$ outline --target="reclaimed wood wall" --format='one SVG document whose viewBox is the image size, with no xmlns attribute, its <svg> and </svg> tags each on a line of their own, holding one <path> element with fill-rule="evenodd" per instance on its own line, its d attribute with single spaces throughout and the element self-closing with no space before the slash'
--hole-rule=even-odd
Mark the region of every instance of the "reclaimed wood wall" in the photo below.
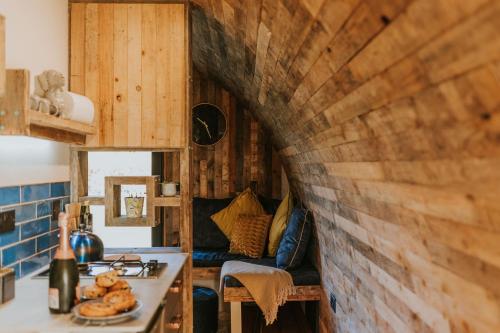
<svg viewBox="0 0 500 333">
<path fill-rule="evenodd" d="M 268 198 L 282 198 L 282 183 L 282 164 L 278 153 L 273 149 L 269 133 L 252 114 L 252 112 L 232 94 L 215 81 L 202 74 L 197 70 L 193 68 L 193 106 L 202 103 L 209 103 L 218 106 L 226 116 L 228 126 L 226 136 L 216 144 L 211 146 L 202 146 L 192 143 L 193 151 L 192 155 L 193 163 L 193 196 L 205 198 L 225 198 L 234 196 L 248 187 L 252 187 L 256 193 Z M 178 210 L 174 208 L 168 208 L 165 215 L 166 221 L 164 234 L 167 246 L 177 243 L 178 224 Z M 164 153 L 164 173 L 163 178 L 167 181 L 179 181 L 179 154 L 175 152 Z"/>
<path fill-rule="evenodd" d="M 209 198 L 226 198 L 232 196 L 248 187 L 252 186 L 257 193 L 270 198 L 281 198 L 281 164 L 277 152 L 273 150 L 270 137 L 260 123 L 244 105 L 238 102 L 237 98 L 219 84 L 205 76 L 201 75 L 198 70 L 193 70 L 193 105 L 195 106 L 200 103 L 209 103 L 217 106 L 226 114 L 227 126 L 227 132 L 223 139 L 213 146 L 200 146 L 193 143 L 193 190 L 194 196 Z"/>
<path fill-rule="evenodd" d="M 238 97 L 245 100 L 263 125 L 272 130 L 273 141 L 281 156 L 293 189 L 314 212 L 318 257 L 324 294 L 320 310 L 321 332 L 500 332 L 500 78 L 500 2 L 483 0 L 257 0 L 193 0 L 193 61 L 202 72 L 214 76 Z M 329 304 L 334 296 L 336 300 L 336 314 Z"/>
<path fill-rule="evenodd" d="M 98 133 L 87 137 L 87 147 L 126 148 L 180 148 L 185 146 L 186 92 L 186 45 L 185 4 L 84 3 L 73 2 L 70 8 L 70 90 L 88 97 L 95 103 L 95 123 Z"/>
</svg>

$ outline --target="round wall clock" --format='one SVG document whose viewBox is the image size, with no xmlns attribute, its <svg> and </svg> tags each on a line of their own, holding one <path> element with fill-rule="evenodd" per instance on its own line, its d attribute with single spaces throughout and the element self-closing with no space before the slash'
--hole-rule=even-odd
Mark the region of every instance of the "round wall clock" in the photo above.
<svg viewBox="0 0 500 333">
<path fill-rule="evenodd" d="M 215 105 L 207 103 L 202 103 L 193 107 L 192 118 L 192 134 L 193 140 L 197 145 L 207 146 L 215 144 L 223 138 L 227 130 L 227 126 L 225 114 Z"/>
</svg>

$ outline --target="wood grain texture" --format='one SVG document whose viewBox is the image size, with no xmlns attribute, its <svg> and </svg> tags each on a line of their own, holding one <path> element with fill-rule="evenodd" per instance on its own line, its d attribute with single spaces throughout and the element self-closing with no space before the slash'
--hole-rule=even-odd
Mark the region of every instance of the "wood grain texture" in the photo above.
<svg viewBox="0 0 500 333">
<path fill-rule="evenodd" d="M 321 319 L 320 331 L 328 332 L 500 332 L 500 302 L 498 284 L 500 262 L 499 151 L 500 69 L 500 5 L 497 1 L 437 0 L 331 0 L 261 1 L 193 0 L 193 61 L 201 76 L 209 76 L 243 103 L 257 122 L 271 133 L 274 146 L 281 157 L 292 189 L 314 213 L 318 264 L 322 277 Z M 268 176 L 252 164 L 260 160 L 254 156 L 262 147 L 254 143 L 259 137 L 249 116 L 244 114 L 235 120 L 251 126 L 235 134 L 237 143 L 249 137 L 242 149 L 254 154 L 236 156 L 236 170 L 242 170 L 244 182 Z M 214 187 L 209 183 L 212 158 L 206 156 L 200 164 L 200 192 L 209 196 Z M 333 312 L 328 304 L 332 293 L 337 299 L 337 312 Z M 209 88 L 207 93 L 194 94 L 194 98 L 208 98 L 212 94 Z"/>
<path fill-rule="evenodd" d="M 227 124 L 227 131 L 223 139 L 213 146 L 201 146 L 193 144 L 194 188 L 193 193 L 194 197 L 213 198 L 226 198 L 232 196 L 255 183 L 257 193 L 270 198 L 281 198 L 281 162 L 277 152 L 272 152 L 272 145 L 267 132 L 242 104 L 238 101 L 236 97 L 218 83 L 200 73 L 195 68 L 193 78 L 193 104 L 208 103 L 218 106 L 225 113 Z M 238 162 L 244 158 L 251 162 L 238 168 Z M 266 160 L 265 156 L 270 151 L 274 160 L 274 174 L 273 171 L 273 159 Z M 241 136 L 243 132 L 252 133 L 248 136 Z M 248 121 L 237 121 L 246 116 Z M 244 177 L 245 173 L 250 173 L 251 177 Z"/>
<path fill-rule="evenodd" d="M 287 301 L 316 301 L 320 300 L 321 296 L 321 287 L 317 286 L 295 286 L 293 294 L 288 296 Z M 245 287 L 224 287 L 224 302 L 254 302 L 254 299 L 249 292 Z"/>
<path fill-rule="evenodd" d="M 96 106 L 96 135 L 89 136 L 87 146 L 94 148 L 183 148 L 186 143 L 185 139 L 187 67 L 186 55 L 188 46 L 185 42 L 187 32 L 184 4 L 130 3 L 92 3 L 71 3 L 70 32 L 71 36 L 70 51 L 70 86 L 71 90 L 89 97 Z"/>
<path fill-rule="evenodd" d="M 235 97 L 226 89 L 222 88 L 220 84 L 202 75 L 196 68 L 193 72 L 193 105 L 201 103 L 210 103 L 216 105 L 225 113 L 228 126 L 228 130 L 224 138 L 215 145 L 207 147 L 194 144 L 192 153 L 193 165 L 192 176 L 194 197 L 211 198 L 225 198 L 233 196 L 254 184 L 257 193 L 268 198 L 282 198 L 281 186 L 282 168 L 279 154 L 273 150 L 269 136 L 266 132 L 250 114 L 248 110 L 240 105 Z M 176 208 L 165 210 L 165 228 L 164 233 L 167 247 L 178 244 L 179 225 L 180 217 Z M 179 164 L 179 153 L 171 152 L 164 154 L 164 181 L 179 182 L 180 173 Z M 250 129 L 254 126 L 253 151 L 250 147 Z M 243 164 L 243 159 L 248 160 L 249 164 Z M 253 169 L 253 177 L 244 175 L 250 174 Z M 248 121 L 243 121 L 244 117 L 248 117 Z M 246 132 L 248 136 L 243 136 L 242 132 Z M 266 153 L 272 158 L 265 158 Z"/>
</svg>

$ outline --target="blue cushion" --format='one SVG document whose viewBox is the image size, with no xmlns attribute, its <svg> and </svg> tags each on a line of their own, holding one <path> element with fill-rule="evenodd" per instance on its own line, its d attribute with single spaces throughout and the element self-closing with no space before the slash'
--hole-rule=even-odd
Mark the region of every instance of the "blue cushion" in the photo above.
<svg viewBox="0 0 500 333">
<path fill-rule="evenodd" d="M 208 199 L 195 197 L 193 200 L 193 246 L 195 249 L 208 248 L 215 249 L 222 248 L 228 250 L 229 248 L 229 241 L 222 231 L 219 228 L 211 219 L 211 215 L 212 215 L 228 206 L 234 198 L 220 199 Z"/>
<path fill-rule="evenodd" d="M 297 286 L 320 285 L 320 276 L 318 270 L 314 266 L 309 263 L 303 263 L 301 266 L 295 269 L 289 270 L 293 280 L 294 285 Z M 243 260 L 244 261 L 261 265 L 275 267 L 276 263 L 274 258 L 261 258 L 263 259 Z M 225 287 L 242 287 L 242 284 L 235 278 L 231 276 L 226 276 L 224 279 L 224 283 Z"/>
<path fill-rule="evenodd" d="M 221 267 L 226 261 L 233 260 L 240 260 L 250 258 L 243 255 L 237 254 L 232 254 L 228 252 L 224 249 L 215 250 L 209 249 L 204 249 L 202 250 L 198 249 L 193 251 L 192 255 L 193 263 L 193 267 Z"/>
<path fill-rule="evenodd" d="M 277 251 L 276 262 L 278 268 L 289 270 L 300 266 L 307 250 L 308 243 L 311 233 L 311 213 L 307 210 L 300 208 L 294 208 L 289 218 L 288 224 L 284 232 Z"/>
</svg>

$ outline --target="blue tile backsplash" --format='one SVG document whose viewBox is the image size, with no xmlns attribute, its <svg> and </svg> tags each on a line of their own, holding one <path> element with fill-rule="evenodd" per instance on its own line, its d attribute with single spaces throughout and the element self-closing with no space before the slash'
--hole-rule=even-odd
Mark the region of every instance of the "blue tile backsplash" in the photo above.
<svg viewBox="0 0 500 333">
<path fill-rule="evenodd" d="M 51 188 L 49 184 L 40 184 L 36 185 L 32 185 L 22 186 L 21 189 L 21 201 L 24 202 L 29 202 L 33 201 L 46 199 L 49 198 L 50 194 L 50 190 Z"/>
<path fill-rule="evenodd" d="M 33 204 L 28 204 L 15 207 L 15 215 L 16 223 L 17 223 L 29 220 L 36 218 L 36 203 L 31 203 Z"/>
<path fill-rule="evenodd" d="M 19 186 L 14 186 L 16 187 L 6 187 L 0 188 L 0 206 L 18 203 L 20 202 L 20 190 Z"/>
<path fill-rule="evenodd" d="M 8 266 L 15 269 L 17 278 L 23 277 L 48 264 L 53 256 L 54 251 L 58 244 L 58 232 L 57 221 L 52 221 L 52 207 L 54 201 L 59 201 L 62 207 L 69 202 L 70 188 L 69 182 L 52 183 L 4 187 L 0 187 L 0 211 L 15 210 L 15 230 L 11 232 L 0 235 L 0 267 Z"/>
<path fill-rule="evenodd" d="M 70 194 L 70 183 L 68 182 L 60 182 L 58 183 L 54 183 L 50 184 L 51 192 L 51 197 L 56 197 L 69 196 Z"/>
</svg>

